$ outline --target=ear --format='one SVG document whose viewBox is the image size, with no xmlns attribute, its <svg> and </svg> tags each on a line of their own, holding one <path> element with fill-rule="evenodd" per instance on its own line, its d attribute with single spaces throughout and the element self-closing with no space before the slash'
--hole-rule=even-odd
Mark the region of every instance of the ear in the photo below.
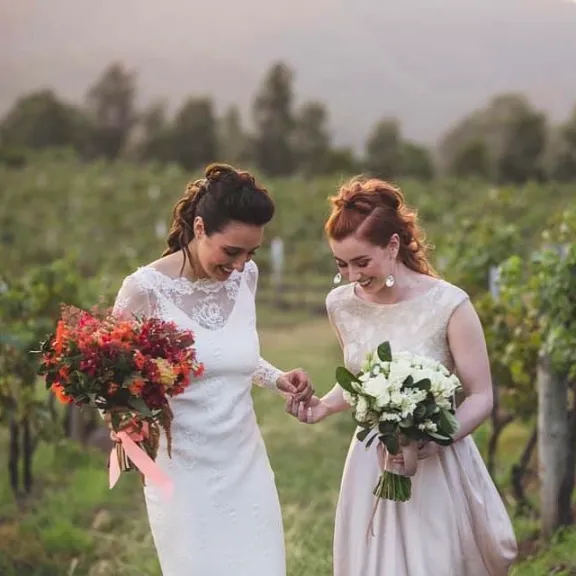
<svg viewBox="0 0 576 576">
<path fill-rule="evenodd" d="M 398 255 L 400 247 L 400 239 L 398 234 L 394 233 L 391 237 L 387 247 L 389 248 L 391 259 L 396 259 Z"/>
<path fill-rule="evenodd" d="M 193 225 L 194 235 L 195 238 L 199 238 L 203 236 L 205 233 L 204 223 L 202 218 L 198 216 L 194 219 Z"/>
</svg>

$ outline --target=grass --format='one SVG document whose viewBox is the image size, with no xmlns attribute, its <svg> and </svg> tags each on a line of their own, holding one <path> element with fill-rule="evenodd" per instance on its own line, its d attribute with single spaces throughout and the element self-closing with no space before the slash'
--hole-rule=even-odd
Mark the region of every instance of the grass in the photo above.
<svg viewBox="0 0 576 576">
<path fill-rule="evenodd" d="M 9 576 L 159 576 L 160 572 L 145 515 L 139 479 L 134 475 L 124 475 L 113 491 L 108 490 L 104 455 L 64 443 L 57 446 L 41 446 L 35 457 L 36 493 L 24 503 L 16 503 L 12 497 L 4 467 L 0 473 L 0 575 Z M 331 545 L 335 504 L 345 457 L 352 433 L 352 427 L 346 415 L 335 417 L 317 426 L 305 426 L 285 415 L 282 400 L 267 391 L 256 389 L 254 395 L 257 414 L 276 475 L 284 516 L 289 576 L 329 576 L 331 572 Z M 304 315 L 269 314 L 266 309 L 261 309 L 261 336 L 264 357 L 282 368 L 306 367 L 321 393 L 331 388 L 334 366 L 341 361 L 339 349 L 325 319 L 309 319 Z M 514 568 L 513 576 L 576 575 L 576 530 L 562 532 L 547 546 L 533 538 L 537 527 L 533 522 L 518 519 L 516 526 L 518 537 L 528 541 L 523 548 L 527 557 Z M 512 425 L 501 441 L 507 462 L 513 460 L 526 431 Z M 482 429 L 477 436 L 478 444 L 483 445 L 486 434 Z M 497 476 L 504 481 L 508 470 L 504 466 Z M 0 436 L 0 452 L 5 453 L 5 437 Z"/>
</svg>

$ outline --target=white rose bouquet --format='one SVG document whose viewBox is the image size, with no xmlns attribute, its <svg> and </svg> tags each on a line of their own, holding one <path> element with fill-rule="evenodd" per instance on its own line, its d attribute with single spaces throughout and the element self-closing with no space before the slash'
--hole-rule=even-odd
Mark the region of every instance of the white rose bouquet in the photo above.
<svg viewBox="0 0 576 576">
<path fill-rule="evenodd" d="M 386 448 L 386 455 L 381 463 L 382 474 L 373 494 L 379 498 L 405 502 L 411 498 L 411 477 L 416 473 L 417 461 L 417 443 L 432 441 L 444 446 L 451 444 L 459 425 L 455 415 L 454 394 L 462 387 L 459 379 L 436 360 L 406 352 L 392 353 L 390 343 L 385 341 L 375 351 L 368 354 L 360 373 L 354 375 L 345 368 L 339 367 L 336 371 L 336 380 L 344 390 L 345 399 L 352 407 L 354 420 L 361 429 L 357 434 L 357 439 L 362 442 L 366 441 L 367 450 L 377 438 Z M 387 465 L 388 454 L 395 455 L 402 451 L 405 465 L 401 472 Z M 380 453 L 384 452 L 380 446 Z"/>
</svg>

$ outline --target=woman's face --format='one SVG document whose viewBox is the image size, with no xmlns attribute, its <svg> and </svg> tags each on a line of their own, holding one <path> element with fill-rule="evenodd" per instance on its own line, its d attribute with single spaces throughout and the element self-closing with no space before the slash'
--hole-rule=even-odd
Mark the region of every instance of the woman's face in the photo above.
<svg viewBox="0 0 576 576">
<path fill-rule="evenodd" d="M 198 260 L 204 274 L 213 280 L 224 281 L 228 279 L 234 270 L 241 272 L 247 261 L 251 260 L 255 253 L 262 243 L 264 228 L 260 226 L 254 226 L 235 221 L 230 222 L 220 231 L 209 236 L 205 233 L 202 218 L 197 218 L 194 224 L 195 240 L 195 249 Z"/>
<path fill-rule="evenodd" d="M 352 235 L 339 241 L 330 240 L 330 244 L 339 272 L 350 282 L 357 282 L 366 293 L 375 294 L 384 288 L 386 279 L 389 274 L 393 274 L 397 258 L 399 242 L 397 235 L 393 235 L 386 248 L 376 245 Z"/>
</svg>

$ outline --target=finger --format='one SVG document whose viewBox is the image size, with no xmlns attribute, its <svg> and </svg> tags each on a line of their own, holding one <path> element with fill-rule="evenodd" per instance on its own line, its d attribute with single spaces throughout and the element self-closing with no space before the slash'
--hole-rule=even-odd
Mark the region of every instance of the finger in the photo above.
<svg viewBox="0 0 576 576">
<path fill-rule="evenodd" d="M 424 447 L 418 451 L 418 459 L 420 459 L 420 460 L 428 458 L 429 454 L 429 451 L 427 447 Z"/>
<path fill-rule="evenodd" d="M 295 412 L 294 405 L 294 399 L 291 395 L 287 400 L 286 403 L 286 410 L 289 414 L 293 416 L 298 416 Z"/>
<path fill-rule="evenodd" d="M 313 387 L 309 386 L 307 386 L 303 391 L 296 395 L 297 400 L 301 402 L 305 402 L 307 405 L 314 393 L 314 391 Z"/>
<path fill-rule="evenodd" d="M 307 389 L 305 393 L 305 397 L 307 402 L 314 396 L 315 392 L 315 389 L 311 384 Z"/>
<path fill-rule="evenodd" d="M 282 378 L 278 383 L 278 388 L 282 391 L 289 394 L 294 394 L 296 393 L 296 389 L 290 381 L 286 378 Z"/>
<path fill-rule="evenodd" d="M 302 392 L 308 388 L 310 384 L 309 378 L 304 374 L 299 373 L 294 376 L 296 376 L 295 381 L 296 388 L 298 392 Z"/>
<path fill-rule="evenodd" d="M 298 403 L 298 418 L 301 422 L 308 423 L 308 408 L 303 402 L 299 402 L 301 403 Z"/>
</svg>

